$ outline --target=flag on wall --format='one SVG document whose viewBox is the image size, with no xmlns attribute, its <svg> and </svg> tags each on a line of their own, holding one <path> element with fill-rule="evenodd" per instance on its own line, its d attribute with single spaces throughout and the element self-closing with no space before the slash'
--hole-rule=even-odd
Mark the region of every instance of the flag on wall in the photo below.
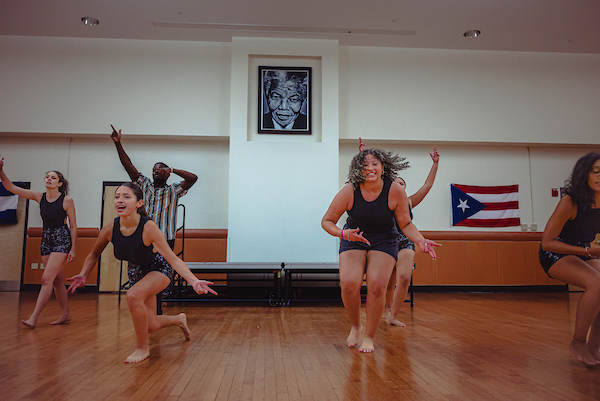
<svg viewBox="0 0 600 401">
<path fill-rule="evenodd" d="M 518 195 L 518 185 L 498 186 L 475 186 L 455 184 L 450 184 L 451 192 L 452 214 L 452 226 L 458 226 L 481 227 L 499 227 L 520 226 Z"/>
<path fill-rule="evenodd" d="M 18 196 L 6 190 L 0 181 L 0 224 L 17 224 L 17 212 Z"/>
</svg>

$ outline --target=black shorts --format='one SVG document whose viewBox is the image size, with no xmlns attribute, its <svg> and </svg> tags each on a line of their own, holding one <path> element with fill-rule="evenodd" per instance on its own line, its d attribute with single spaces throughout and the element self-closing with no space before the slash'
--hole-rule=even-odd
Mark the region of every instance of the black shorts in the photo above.
<svg viewBox="0 0 600 401">
<path fill-rule="evenodd" d="M 47 256 L 54 252 L 59 253 L 69 253 L 72 247 L 72 242 L 69 228 L 65 225 L 58 228 L 44 228 L 42 232 L 42 237 L 40 249 L 42 256 Z"/>
<path fill-rule="evenodd" d="M 142 279 L 147 274 L 152 271 L 156 271 L 161 273 L 167 276 L 171 281 L 174 275 L 174 271 L 170 264 L 165 260 L 163 256 L 157 253 L 154 260 L 151 264 L 147 265 L 140 266 L 129 263 L 128 270 L 128 275 L 130 286 L 132 286 Z"/>
<path fill-rule="evenodd" d="M 547 275 L 551 278 L 554 278 L 548 272 L 551 267 L 554 264 L 562 258 L 569 255 L 556 253 L 548 251 L 544 251 L 540 244 L 539 251 L 539 259 L 542 266 Z M 586 261 L 593 259 L 587 256 L 573 255 L 579 257 L 581 260 Z"/>
<path fill-rule="evenodd" d="M 389 234 L 373 234 L 369 235 L 364 235 L 369 241 L 371 245 L 361 242 L 355 241 L 341 240 L 340 245 L 339 253 L 349 250 L 363 250 L 367 251 L 374 250 L 383 252 L 393 256 L 396 261 L 397 259 L 399 248 L 398 236 L 394 235 L 391 238 Z"/>
</svg>

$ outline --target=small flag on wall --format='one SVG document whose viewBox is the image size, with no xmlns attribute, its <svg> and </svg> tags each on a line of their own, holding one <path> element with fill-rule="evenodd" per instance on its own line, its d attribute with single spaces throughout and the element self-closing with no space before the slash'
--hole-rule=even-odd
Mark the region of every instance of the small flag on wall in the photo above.
<svg viewBox="0 0 600 401">
<path fill-rule="evenodd" d="M 498 186 L 475 186 L 455 184 L 450 184 L 451 192 L 452 214 L 452 226 L 458 226 L 481 227 L 500 227 L 519 226 L 520 222 L 518 198 L 518 185 Z"/>
<path fill-rule="evenodd" d="M 17 224 L 17 214 L 18 196 L 6 190 L 4 186 L 0 182 L 0 224 Z"/>
</svg>

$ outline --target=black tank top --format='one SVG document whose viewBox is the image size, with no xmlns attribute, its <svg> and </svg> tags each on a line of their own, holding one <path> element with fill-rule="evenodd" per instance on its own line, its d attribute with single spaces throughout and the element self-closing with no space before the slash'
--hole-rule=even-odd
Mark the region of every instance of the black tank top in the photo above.
<svg viewBox="0 0 600 401">
<path fill-rule="evenodd" d="M 40 202 L 40 212 L 43 222 L 43 229 L 54 229 L 59 228 L 65 225 L 67 214 L 63 207 L 64 197 L 65 199 L 65 194 L 62 192 L 58 199 L 53 202 L 48 202 L 46 198 L 46 193 L 44 193 Z"/>
<path fill-rule="evenodd" d="M 139 266 L 143 266 L 151 264 L 157 255 L 153 252 L 153 245 L 147 246 L 143 243 L 142 235 L 145 223 L 150 220 L 147 216 L 141 216 L 139 224 L 134 233 L 128 236 L 124 236 L 120 230 L 120 217 L 115 218 L 113 228 L 112 239 L 111 241 L 114 247 L 114 256 L 119 260 L 124 260 Z"/>
<path fill-rule="evenodd" d="M 392 238 L 398 235 L 393 211 L 389 209 L 388 201 L 389 193 L 392 181 L 385 177 L 383 188 L 377 199 L 371 202 L 364 201 L 360 188 L 354 189 L 354 196 L 353 205 L 351 209 L 347 211 L 348 217 L 346 224 L 350 228 L 358 228 L 365 233 L 365 236 L 371 234 L 388 234 Z"/>
<path fill-rule="evenodd" d="M 576 218 L 566 222 L 559 236 L 562 241 L 568 244 L 583 247 L 589 245 L 595 238 L 596 234 L 600 233 L 600 209 L 585 209 L 578 207 Z"/>
</svg>

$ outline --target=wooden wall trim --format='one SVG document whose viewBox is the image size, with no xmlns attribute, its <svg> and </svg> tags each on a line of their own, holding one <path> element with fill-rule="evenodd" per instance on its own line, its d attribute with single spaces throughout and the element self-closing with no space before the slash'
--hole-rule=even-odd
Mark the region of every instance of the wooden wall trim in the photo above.
<svg viewBox="0 0 600 401">
<path fill-rule="evenodd" d="M 434 240 L 453 240 L 462 241 L 466 240 L 483 241 L 541 241 L 543 232 L 491 232 L 469 231 L 420 231 L 426 238 Z M 211 238 L 226 239 L 228 234 L 228 229 L 185 229 L 186 238 Z M 78 228 L 78 237 L 98 237 L 99 233 L 99 228 Z M 32 227 L 27 230 L 28 237 L 41 237 L 42 231 L 42 227 Z M 180 230 L 177 234 L 177 238 L 181 238 L 182 234 Z"/>
<path fill-rule="evenodd" d="M 492 232 L 470 231 L 421 231 L 422 235 L 426 238 L 433 240 L 445 240 L 468 241 L 541 241 L 543 232 Z"/>
<path fill-rule="evenodd" d="M 201 238 L 222 239 L 227 239 L 228 231 L 227 229 L 186 229 L 185 234 L 186 238 Z M 176 238 L 181 238 L 182 234 L 180 230 L 177 234 Z"/>
<path fill-rule="evenodd" d="M 78 228 L 77 233 L 78 238 L 95 238 L 99 236 L 100 229 L 96 228 Z M 42 237 L 42 227 L 30 227 L 27 231 L 27 237 Z"/>
</svg>

